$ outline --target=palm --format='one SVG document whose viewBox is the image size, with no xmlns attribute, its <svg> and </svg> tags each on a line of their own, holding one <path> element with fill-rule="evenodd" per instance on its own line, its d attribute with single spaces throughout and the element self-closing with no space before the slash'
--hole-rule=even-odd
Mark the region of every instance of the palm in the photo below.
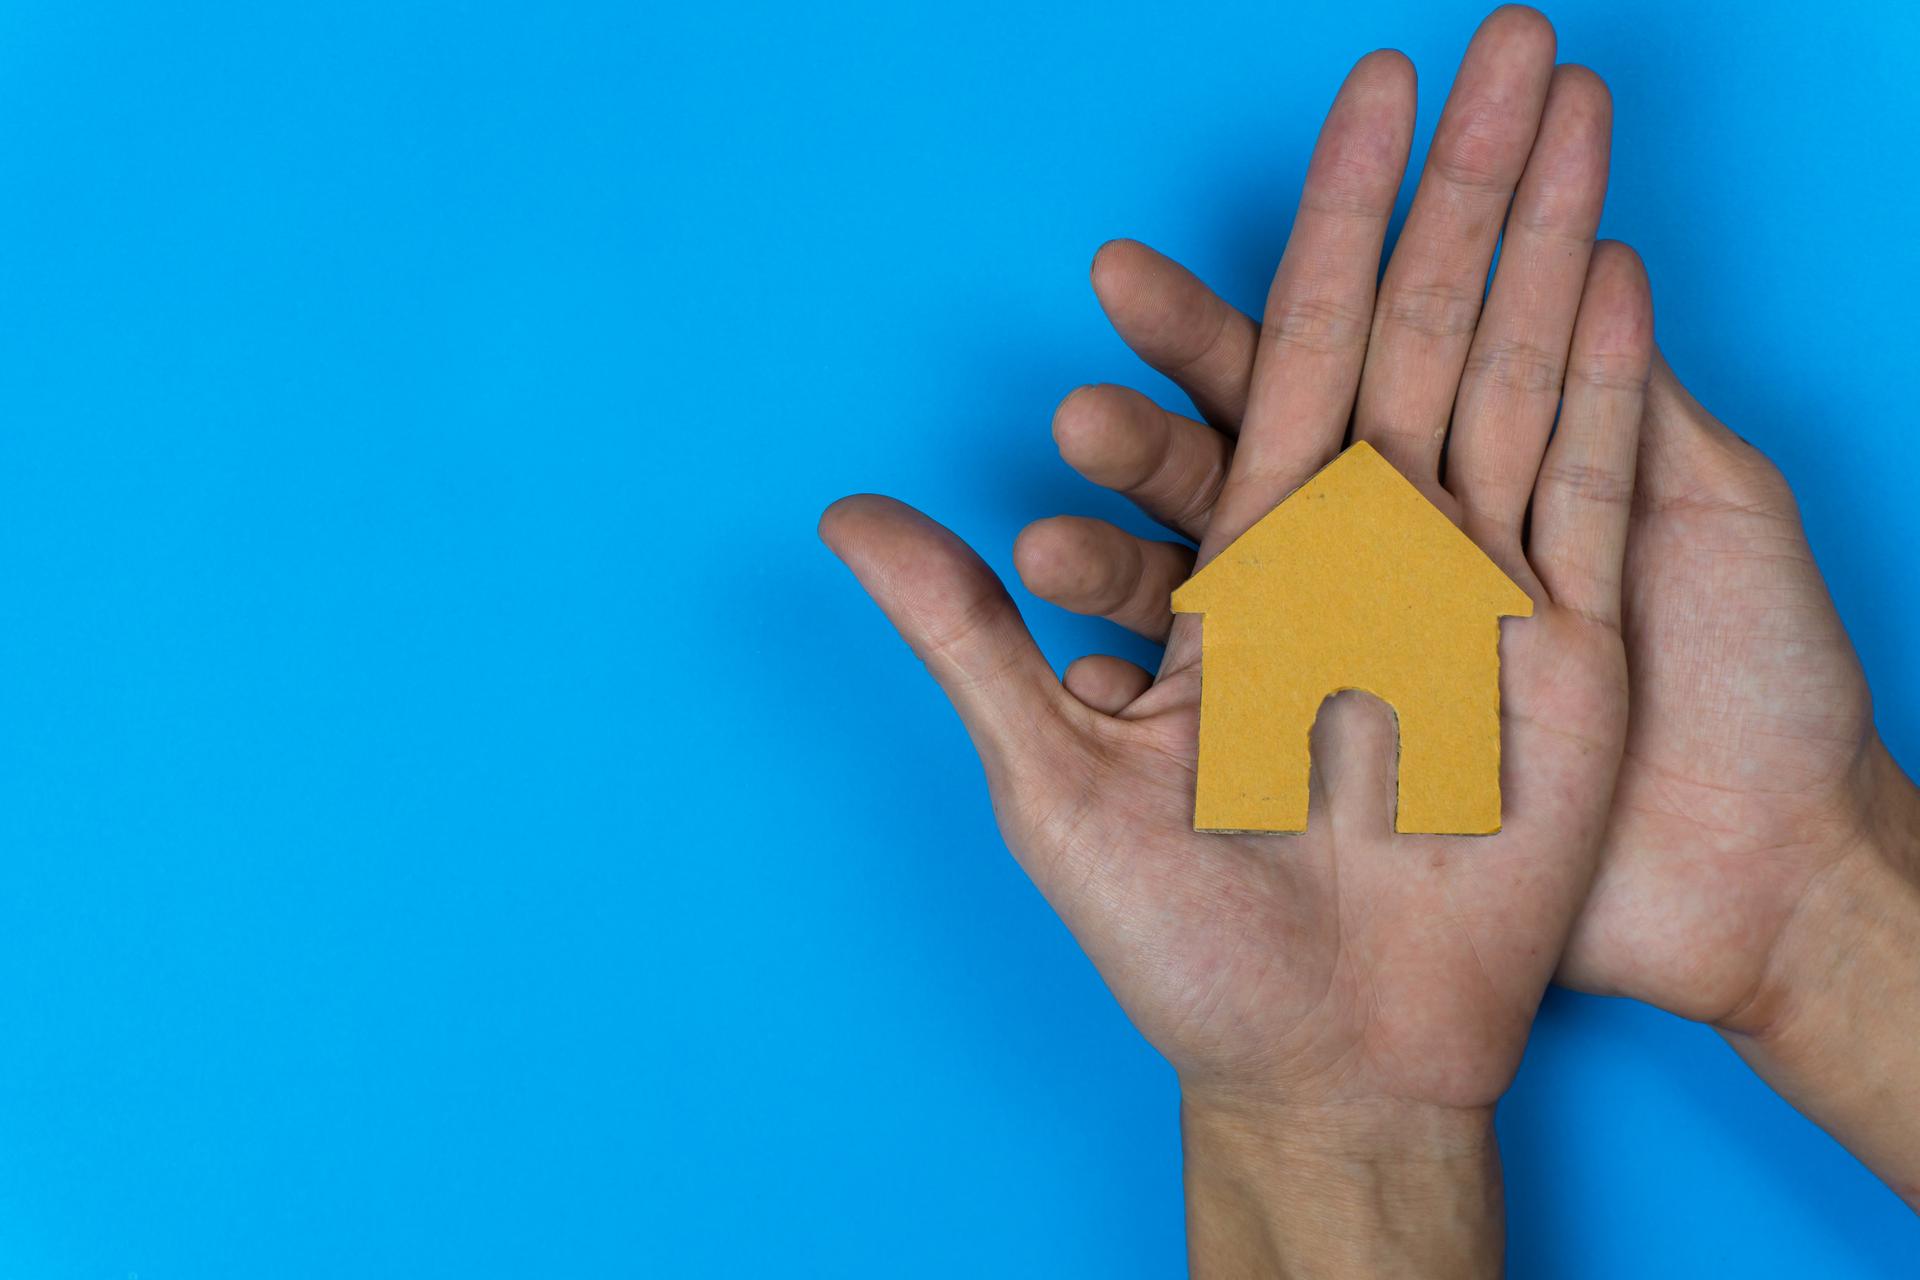
<svg viewBox="0 0 1920 1280">
<path fill-rule="evenodd" d="M 1774 942 L 1822 871 L 1857 838 L 1858 794 L 1886 764 L 1872 729 L 1866 684 L 1810 553 L 1790 494 L 1775 468 L 1697 406 L 1662 364 L 1650 387 L 1623 592 L 1631 697 L 1630 731 L 1596 881 L 1570 938 L 1560 977 L 1579 988 L 1640 998 L 1686 1016 L 1725 1024 L 1752 1010 Z M 1151 317 L 1188 316 L 1196 333 L 1224 327 L 1255 346 L 1257 327 L 1162 258 L 1130 261 L 1114 319 L 1124 332 L 1146 331 Z M 1150 511 L 1181 511 L 1186 531 L 1205 531 L 1215 506 L 1202 486 L 1188 484 L 1139 495 Z M 1188 368 L 1179 379 L 1204 401 L 1245 404 L 1245 374 Z M 1166 437 L 1170 448 L 1210 448 L 1230 460 L 1233 443 L 1190 421 Z M 1192 339 L 1163 323 L 1150 331 L 1160 350 L 1178 350 Z M 1510 733 L 1529 733 L 1534 726 L 1523 702 L 1512 709 Z M 1175 461 L 1155 468 L 1174 477 L 1204 474 L 1204 468 Z M 1102 400 L 1094 410 L 1112 415 L 1131 402 Z M 1090 558 L 1113 552 L 1089 543 L 1080 552 Z"/>
<path fill-rule="evenodd" d="M 1111 657 L 1082 660 L 1056 681 L 997 580 L 952 534 L 886 498 L 849 498 L 828 511 L 821 530 L 943 684 L 979 747 L 1007 843 L 1095 961 L 1136 1023 L 1192 1084 L 1288 1099 L 1379 1099 L 1484 1106 L 1506 1086 L 1589 879 L 1626 730 L 1618 582 L 1650 330 L 1643 272 L 1620 245 L 1588 254 L 1604 188 L 1606 92 L 1587 71 L 1555 67 L 1552 30 L 1530 10 L 1499 10 L 1471 44 L 1386 278 L 1376 270 L 1412 137 L 1412 68 L 1396 54 L 1372 54 L 1352 72 L 1323 127 L 1289 245 L 1268 298 L 1269 340 L 1196 319 L 1229 341 L 1169 358 L 1178 373 L 1217 364 L 1240 433 L 1229 474 L 1215 433 L 1190 422 L 1161 442 L 1170 451 L 1142 488 L 1212 481 L 1204 494 L 1128 492 L 1201 543 L 1198 549 L 1137 541 L 1113 527 L 1043 522 L 1022 535 L 1015 562 L 1036 594 L 1167 637 L 1170 590 L 1334 455 L 1351 428 L 1443 507 L 1534 599 L 1535 616 L 1503 628 L 1503 832 L 1485 839 L 1394 835 L 1392 727 L 1385 710 L 1342 694 L 1314 728 L 1314 816 L 1300 837 L 1228 837 L 1192 831 L 1200 673 L 1194 619 L 1174 628 L 1160 679 Z M 1048 567 L 1094 567 L 1097 582 L 1047 586 Z M 1463 479 L 1441 486 L 1442 442 Z M 1483 312 L 1480 301 L 1497 242 L 1502 258 Z M 1081 554 L 1083 533 L 1111 554 Z"/>
<path fill-rule="evenodd" d="M 1531 619 L 1506 624 L 1503 699 L 1510 727 L 1505 829 L 1484 840 L 1393 834 L 1392 723 L 1384 708 L 1352 693 L 1331 700 L 1314 732 L 1314 820 L 1298 837 L 1220 837 L 1191 829 L 1200 677 L 1191 632 L 1173 639 L 1174 666 L 1117 718 L 1092 717 L 1069 705 L 1054 740 L 1058 763 L 1036 774 L 1055 783 L 1001 810 L 1008 841 L 1029 867 L 1064 868 L 1075 889 L 1052 896 L 1140 1029 L 1192 1083 L 1218 1074 L 1318 1101 L 1384 1096 L 1456 1106 L 1489 1106 L 1507 1084 L 1592 864 L 1565 851 L 1592 848 L 1603 820 L 1625 720 L 1622 647 L 1615 631 L 1548 603 Z"/>
<path fill-rule="evenodd" d="M 1847 786 L 1872 736 L 1867 688 L 1803 536 L 1791 497 L 1774 469 L 1671 386 L 1652 400 L 1649 438 L 1663 447 L 1648 458 L 1630 544 L 1626 618 L 1633 683 L 1633 723 L 1601 874 L 1564 964 L 1566 979 L 1584 987 L 1630 994 L 1693 1018 L 1723 1022 L 1757 991 L 1770 947 L 1812 880 L 1846 844 Z"/>
</svg>

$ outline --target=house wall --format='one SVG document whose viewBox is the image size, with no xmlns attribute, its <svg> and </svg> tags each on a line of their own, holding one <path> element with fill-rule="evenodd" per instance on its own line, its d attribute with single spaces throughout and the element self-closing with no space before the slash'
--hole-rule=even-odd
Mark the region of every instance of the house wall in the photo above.
<svg viewBox="0 0 1920 1280">
<path fill-rule="evenodd" d="M 1345 689 L 1364 689 L 1392 707 L 1397 719 L 1396 825 L 1398 830 L 1482 834 L 1499 829 L 1498 621 L 1490 618 L 1470 619 L 1442 614 L 1411 630 L 1404 620 L 1368 619 L 1361 632 L 1320 628 L 1279 635 L 1254 634 L 1209 614 L 1205 660 L 1195 827 L 1207 830 L 1302 831 L 1308 824 L 1311 731 L 1325 699 Z"/>
</svg>

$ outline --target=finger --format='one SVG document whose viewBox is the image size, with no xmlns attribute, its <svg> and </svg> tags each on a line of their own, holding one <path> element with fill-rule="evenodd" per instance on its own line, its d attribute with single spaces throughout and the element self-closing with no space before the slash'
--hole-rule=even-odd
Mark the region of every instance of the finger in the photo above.
<svg viewBox="0 0 1920 1280">
<path fill-rule="evenodd" d="M 1382 281 L 1354 421 L 1355 437 L 1371 442 L 1412 481 L 1430 491 L 1436 487 L 1440 455 L 1463 364 L 1478 316 L 1501 226 L 1533 144 L 1553 70 L 1555 42 L 1552 26 L 1536 10 L 1508 5 L 1489 15 L 1470 42 L 1432 141 L 1408 217 Z"/>
<path fill-rule="evenodd" d="M 1321 705 L 1310 733 L 1310 822 L 1331 823 L 1341 839 L 1354 842 L 1351 847 L 1382 846 L 1395 826 L 1397 755 L 1397 721 L 1394 711 L 1377 697 L 1353 688 L 1328 696 Z"/>
<path fill-rule="evenodd" d="M 1175 261 L 1136 241 L 1116 240 L 1103 245 L 1094 258 L 1091 274 L 1095 294 L 1119 337 L 1150 366 L 1176 383 L 1210 424 L 1230 433 L 1239 430 L 1257 345 L 1257 325 Z"/>
<path fill-rule="evenodd" d="M 1202 545 L 1202 562 L 1268 512 L 1274 504 L 1333 455 L 1344 436 L 1364 358 L 1382 244 L 1406 162 L 1415 111 L 1413 68 L 1403 55 L 1383 50 L 1363 58 L 1348 76 L 1330 110 L 1313 153 L 1289 242 L 1270 288 L 1246 411 L 1233 467 Z"/>
<path fill-rule="evenodd" d="M 1642 509 L 1664 510 L 1697 499 L 1704 483 L 1730 481 L 1765 509 L 1794 514 L 1795 502 L 1779 471 L 1759 450 L 1709 413 L 1678 379 L 1656 345 L 1647 392 L 1647 409 L 1642 419 L 1640 450 L 1635 478 L 1636 504 Z"/>
<path fill-rule="evenodd" d="M 1048 759 L 1057 769 L 1057 752 L 1046 751 L 1058 731 L 1063 692 L 998 579 L 962 541 L 924 515 L 889 498 L 857 494 L 834 503 L 822 516 L 818 532 L 831 549 L 846 563 L 948 695 L 971 734 L 995 787 L 1022 775 L 1021 764 Z"/>
<path fill-rule="evenodd" d="M 1089 655 L 1071 663 L 1062 677 L 1065 688 L 1087 706 L 1108 715 L 1117 715 L 1145 692 L 1152 682 L 1152 675 L 1136 665 L 1111 655 Z"/>
<path fill-rule="evenodd" d="M 1154 519 L 1197 542 L 1203 535 L 1208 517 L 1227 475 L 1231 451 L 1225 436 L 1205 425 L 1163 409 L 1145 396 L 1124 387 L 1105 385 L 1077 388 L 1058 406 L 1053 421 L 1053 434 L 1063 459 L 1088 480 L 1126 495 Z"/>
<path fill-rule="evenodd" d="M 1619 624 L 1622 566 L 1632 501 L 1638 433 L 1653 356 L 1652 305 L 1645 270 L 1634 251 L 1613 241 L 1596 246 L 1572 342 L 1564 404 L 1536 483 L 1529 558 L 1554 602 L 1615 627 Z"/>
<path fill-rule="evenodd" d="M 1555 72 L 1540 130 L 1508 219 L 1492 288 L 1464 368 L 1447 453 L 1447 487 L 1464 504 L 1469 529 L 1494 531 L 1516 540 L 1558 408 L 1570 341 L 1605 196 L 1612 103 L 1605 85 L 1587 68 L 1563 66 Z"/>
<path fill-rule="evenodd" d="M 1035 595 L 1074 612 L 1104 617 L 1157 642 L 1165 640 L 1171 621 L 1170 601 L 1172 590 L 1192 574 L 1194 550 L 1181 544 L 1143 540 L 1101 520 L 1062 516 L 1038 521 L 1023 530 L 1014 546 L 1014 562 L 1023 582 Z"/>
</svg>

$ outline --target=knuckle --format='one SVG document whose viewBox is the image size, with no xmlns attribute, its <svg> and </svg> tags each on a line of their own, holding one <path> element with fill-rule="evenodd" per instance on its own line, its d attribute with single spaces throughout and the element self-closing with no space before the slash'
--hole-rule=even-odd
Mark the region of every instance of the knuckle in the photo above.
<svg viewBox="0 0 1920 1280">
<path fill-rule="evenodd" d="M 1389 163 L 1376 155 L 1343 152 L 1315 161 L 1302 201 L 1312 211 L 1344 218 L 1383 217 L 1392 204 L 1394 184 L 1382 175 L 1392 173 Z"/>
<path fill-rule="evenodd" d="M 1513 226 L 1538 240 L 1575 252 L 1590 244 L 1598 223 L 1597 205 L 1587 190 L 1549 185 L 1537 192 L 1529 207 L 1513 214 Z"/>
<path fill-rule="evenodd" d="M 1234 310 L 1223 304 L 1216 307 L 1210 324 L 1204 315 L 1205 308 L 1196 304 L 1182 323 L 1170 326 L 1173 333 L 1180 336 L 1170 342 L 1166 355 L 1168 368 L 1171 373 L 1184 373 L 1200 366 L 1217 352 L 1232 329 Z"/>
<path fill-rule="evenodd" d="M 1516 226 L 1542 239 L 1584 244 L 1591 241 L 1599 221 L 1604 194 L 1605 160 L 1597 148 L 1590 146 L 1561 147 L 1530 162 L 1523 197 L 1516 205 L 1511 218 Z"/>
<path fill-rule="evenodd" d="M 1511 111 L 1497 103 L 1480 103 L 1463 109 L 1431 152 L 1428 165 L 1446 184 L 1474 192 L 1503 192 L 1513 185 L 1515 160 L 1525 139 L 1514 124 Z"/>
<path fill-rule="evenodd" d="M 1494 389 L 1531 396 L 1541 396 L 1557 393 L 1563 368 L 1562 354 L 1531 339 L 1508 336 L 1488 339 L 1477 344 L 1467 363 L 1467 375 Z"/>
<path fill-rule="evenodd" d="M 1391 288 L 1381 302 L 1381 320 L 1383 327 L 1400 327 L 1429 338 L 1455 338 L 1471 334 L 1477 325 L 1482 301 L 1481 291 L 1451 282 L 1437 281 L 1414 284 L 1400 284 Z"/>
<path fill-rule="evenodd" d="M 1648 382 L 1649 368 L 1646 352 L 1639 350 L 1588 350 L 1578 354 L 1572 363 L 1569 377 L 1587 387 L 1603 391 L 1636 394 L 1643 393 Z"/>
<path fill-rule="evenodd" d="M 1142 502 L 1164 509 L 1171 527 L 1190 533 L 1204 528 L 1225 484 L 1227 469 L 1224 458 L 1210 456 L 1178 469 L 1177 477 L 1165 475 L 1171 468 L 1171 454 L 1168 461 L 1156 473 L 1150 486 L 1142 484 L 1137 495 Z"/>
<path fill-rule="evenodd" d="M 1261 329 L 1262 339 L 1279 347 L 1313 353 L 1347 352 L 1365 344 L 1370 317 L 1350 303 L 1324 297 L 1303 297 L 1284 300 L 1269 314 Z"/>
<path fill-rule="evenodd" d="M 1608 507 L 1624 507 L 1631 502 L 1633 491 L 1632 475 L 1610 467 L 1572 460 L 1550 460 L 1541 469 L 1540 483 L 1542 487 L 1556 489 L 1580 501 Z"/>
</svg>

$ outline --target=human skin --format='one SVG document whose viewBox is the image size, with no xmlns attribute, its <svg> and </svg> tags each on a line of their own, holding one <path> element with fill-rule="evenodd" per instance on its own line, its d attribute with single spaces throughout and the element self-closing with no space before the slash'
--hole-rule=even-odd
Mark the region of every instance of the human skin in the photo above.
<svg viewBox="0 0 1920 1280">
<path fill-rule="evenodd" d="M 1717 1028 L 1761 1075 L 1920 1209 L 1920 797 L 1875 732 L 1866 682 L 1810 552 L 1790 490 L 1776 467 L 1702 408 L 1657 355 L 1647 391 L 1622 593 L 1632 702 L 1627 746 L 1594 883 L 1559 964 L 1558 981 L 1586 991 L 1632 997 Z M 1212 425 L 1168 414 L 1137 394 L 1113 387 L 1081 388 L 1059 407 L 1054 430 L 1064 457 L 1091 480 L 1132 495 L 1147 512 L 1207 548 L 1217 521 L 1239 526 L 1219 478 L 1237 465 L 1235 433 L 1254 411 L 1262 330 L 1178 266 L 1138 244 L 1115 242 L 1095 259 L 1094 286 L 1118 332 L 1140 355 L 1185 388 Z M 1035 594 L 1078 612 L 1103 614 L 1157 640 L 1168 636 L 1167 595 L 1192 569 L 1191 549 L 1139 540 L 1103 522 L 1061 518 L 1028 529 L 1017 562 Z M 1517 379 L 1549 379 L 1554 352 L 1543 345 L 1513 352 Z M 1105 657 L 1092 668 L 1100 682 L 1121 689 L 1145 675 Z M 1609 474 L 1576 479 L 1608 503 L 1626 499 Z M 1383 360 L 1380 399 L 1404 404 L 1400 380 Z M 1447 485 L 1465 482 L 1479 462 L 1449 457 Z M 1356 430 L 1372 430 L 1363 389 Z"/>
<path fill-rule="evenodd" d="M 822 517 L 821 531 L 948 692 L 979 750 L 1006 843 L 1084 947 L 1132 1019 L 1181 1077 L 1191 1258 L 1196 1275 L 1485 1275 L 1498 1271 L 1504 1231 L 1491 1109 L 1515 1073 L 1535 1011 L 1590 884 L 1627 731 L 1620 588 L 1637 431 L 1654 346 L 1645 276 L 1630 250 L 1592 243 L 1604 189 L 1609 100 L 1591 72 L 1555 66 L 1552 28 L 1534 11 L 1507 7 L 1488 18 L 1467 50 L 1394 257 L 1376 292 L 1377 267 L 1414 128 L 1413 69 L 1398 53 L 1369 54 L 1341 87 L 1317 145 L 1261 330 L 1249 331 L 1234 402 L 1212 406 L 1240 427 L 1228 466 L 1225 436 L 1187 422 L 1176 460 L 1208 495 L 1198 557 L 1205 561 L 1340 450 L 1352 421 L 1532 596 L 1535 616 L 1503 624 L 1504 830 L 1479 838 L 1393 835 L 1392 722 L 1378 704 L 1349 693 L 1329 701 L 1314 729 L 1310 829 L 1284 838 L 1200 834 L 1191 829 L 1199 685 L 1198 619 L 1174 621 L 1158 678 L 1109 657 L 1081 661 L 1057 682 L 997 579 L 957 538 L 898 502 L 866 495 L 841 500 Z M 1098 525 L 1046 523 L 1022 536 L 1015 559 L 1029 582 L 1099 560 L 1075 540 Z M 1191 553 L 1166 543 L 1137 550 L 1139 574 L 1189 572 Z M 1443 442 L 1462 473 L 1443 486 L 1437 469 Z M 1483 307 L 1487 271 L 1504 225 L 1500 268 Z"/>
</svg>

